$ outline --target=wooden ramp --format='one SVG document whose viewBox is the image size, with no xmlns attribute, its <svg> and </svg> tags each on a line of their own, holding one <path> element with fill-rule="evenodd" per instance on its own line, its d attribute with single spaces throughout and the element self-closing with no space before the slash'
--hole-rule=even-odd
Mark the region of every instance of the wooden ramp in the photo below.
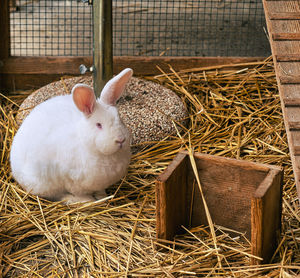
<svg viewBox="0 0 300 278">
<path fill-rule="evenodd" d="M 263 0 L 269 36 L 276 74 L 278 84 L 288 141 L 297 189 L 298 196 L 300 199 L 300 2 L 295 0 Z"/>
</svg>

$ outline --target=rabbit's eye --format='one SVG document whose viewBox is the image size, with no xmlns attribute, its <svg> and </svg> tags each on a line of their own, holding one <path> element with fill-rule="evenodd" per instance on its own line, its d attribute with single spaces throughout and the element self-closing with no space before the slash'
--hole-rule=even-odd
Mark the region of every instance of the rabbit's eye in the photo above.
<svg viewBox="0 0 300 278">
<path fill-rule="evenodd" d="M 102 124 L 100 123 L 96 123 L 96 126 L 100 129 L 102 129 Z"/>
</svg>

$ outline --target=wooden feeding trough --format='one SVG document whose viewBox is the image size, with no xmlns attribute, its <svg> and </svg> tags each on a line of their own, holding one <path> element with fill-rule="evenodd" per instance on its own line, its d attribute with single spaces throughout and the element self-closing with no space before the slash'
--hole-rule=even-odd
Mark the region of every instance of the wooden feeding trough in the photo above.
<svg viewBox="0 0 300 278">
<path fill-rule="evenodd" d="M 252 263 L 265 263 L 270 260 L 276 248 L 278 235 L 280 231 L 281 219 L 281 188 L 283 176 L 283 170 L 279 167 L 197 153 L 194 156 L 204 196 L 209 209 L 212 220 L 215 224 L 241 232 L 245 233 L 247 238 L 251 239 L 252 254 L 264 260 L 252 259 Z M 172 240 L 175 235 L 184 232 L 182 226 L 190 228 L 208 223 L 200 193 L 190 161 L 189 154 L 185 152 L 180 152 L 164 172 L 158 178 L 156 186 L 157 218 L 157 237 L 161 239 Z"/>
</svg>

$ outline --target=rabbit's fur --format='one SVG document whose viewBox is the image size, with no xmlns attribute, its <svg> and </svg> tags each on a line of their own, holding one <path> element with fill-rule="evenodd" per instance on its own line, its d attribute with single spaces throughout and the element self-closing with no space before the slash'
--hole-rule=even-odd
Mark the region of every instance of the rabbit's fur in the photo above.
<svg viewBox="0 0 300 278">
<path fill-rule="evenodd" d="M 63 200 L 68 203 L 90 201 L 105 196 L 105 189 L 122 178 L 126 173 L 131 158 L 130 145 L 130 133 L 120 119 L 116 105 L 117 100 L 119 99 L 132 75 L 132 69 L 125 69 L 107 83 L 102 92 L 100 98 L 96 100 L 92 88 L 83 84 L 74 85 L 71 95 L 59 96 L 50 99 L 35 107 L 21 125 L 13 140 L 10 156 L 12 173 L 14 177 L 27 192 L 52 200 Z"/>
</svg>

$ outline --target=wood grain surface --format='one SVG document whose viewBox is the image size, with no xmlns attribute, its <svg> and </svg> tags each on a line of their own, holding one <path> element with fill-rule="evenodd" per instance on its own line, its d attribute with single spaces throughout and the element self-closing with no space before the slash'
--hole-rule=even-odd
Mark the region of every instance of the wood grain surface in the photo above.
<svg viewBox="0 0 300 278">
<path fill-rule="evenodd" d="M 279 167 L 228 158 L 196 153 L 194 156 L 205 200 L 208 206 L 213 223 L 245 234 L 251 240 L 252 254 L 264 260 L 252 259 L 252 264 L 265 263 L 269 261 L 277 247 L 277 242 L 281 224 L 281 202 L 283 170 Z M 174 236 L 183 232 L 182 226 L 190 228 L 208 224 L 207 218 L 198 186 L 191 165 L 189 156 L 187 152 L 181 152 L 177 156 L 158 179 L 156 183 L 156 205 L 157 239 L 172 240 Z"/>
<path fill-rule="evenodd" d="M 300 151 L 300 133 L 299 129 L 300 123 L 300 44 L 300 6 L 299 1 L 292 0 L 290 1 L 276 1 L 264 0 L 263 2 L 271 47 L 281 101 L 284 119 L 288 140 L 290 153 L 297 187 L 298 197 L 300 197 Z"/>
</svg>

